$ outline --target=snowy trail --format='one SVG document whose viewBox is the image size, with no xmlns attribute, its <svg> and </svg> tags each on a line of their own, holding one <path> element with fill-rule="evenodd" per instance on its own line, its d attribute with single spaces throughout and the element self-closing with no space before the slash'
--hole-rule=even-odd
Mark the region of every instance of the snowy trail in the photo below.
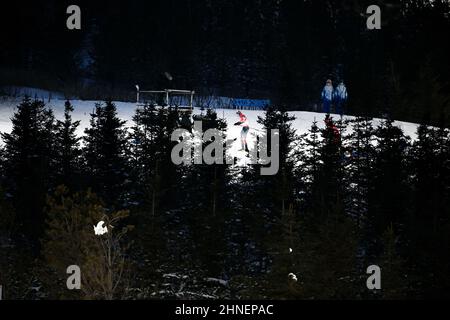
<svg viewBox="0 0 450 320">
<path fill-rule="evenodd" d="M 250 160 L 243 152 L 239 152 L 240 146 L 240 135 L 241 127 L 232 125 L 239 120 L 235 110 L 231 109 L 216 109 L 218 116 L 225 119 L 228 125 L 227 138 L 232 139 L 237 138 L 230 149 L 230 155 L 237 157 L 239 166 L 247 164 Z M 296 117 L 292 124 L 293 127 L 299 135 L 307 133 L 315 119 L 320 129 L 324 127 L 324 114 L 322 113 L 299 111 L 294 111 L 289 113 Z M 71 100 L 74 107 L 73 119 L 81 121 L 77 131 L 77 135 L 83 135 L 85 128 L 89 126 L 90 115 L 98 101 L 93 101 Z M 10 132 L 12 128 L 11 118 L 17 106 L 20 102 L 21 98 L 0 99 L 0 132 Z M 242 110 L 248 119 L 250 126 L 250 130 L 247 139 L 250 150 L 254 145 L 256 140 L 256 136 L 263 127 L 257 123 L 258 116 L 263 116 L 264 111 L 246 110 Z M 126 121 L 126 126 L 130 128 L 133 124 L 132 118 L 136 109 L 136 104 L 128 102 L 115 102 L 119 117 Z M 405 122 L 395 121 L 394 124 L 402 129 L 407 136 L 414 140 L 416 137 L 417 124 Z M 57 119 L 63 119 L 64 105 L 65 100 L 54 100 L 46 104 L 52 108 Z M 374 119 L 373 124 L 375 128 L 381 121 L 381 119 Z M 193 114 L 201 114 L 201 109 L 195 109 Z M 344 119 L 353 119 L 354 117 L 344 115 Z M 337 120 L 339 115 L 331 115 Z M 347 133 L 351 132 L 349 126 Z"/>
</svg>

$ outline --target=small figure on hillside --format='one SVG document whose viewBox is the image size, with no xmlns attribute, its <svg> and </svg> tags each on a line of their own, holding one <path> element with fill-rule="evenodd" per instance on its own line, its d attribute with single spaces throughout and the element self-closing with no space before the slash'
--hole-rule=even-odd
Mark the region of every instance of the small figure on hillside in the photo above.
<svg viewBox="0 0 450 320">
<path fill-rule="evenodd" d="M 241 151 L 244 150 L 247 152 L 249 152 L 249 151 L 246 139 L 248 131 L 249 131 L 249 126 L 247 118 L 241 111 L 237 111 L 237 115 L 239 115 L 240 119 L 239 121 L 234 124 L 234 125 L 238 126 L 242 126 L 241 135 Z"/>
<path fill-rule="evenodd" d="M 334 91 L 334 97 L 333 97 L 335 105 L 335 109 L 336 113 L 340 115 L 342 118 L 343 113 L 343 109 L 347 100 L 348 96 L 347 90 L 343 81 L 341 81 Z"/>
<path fill-rule="evenodd" d="M 326 114 L 328 114 L 330 113 L 330 109 L 333 97 L 333 89 L 332 82 L 329 78 L 326 82 L 326 84 L 323 89 L 321 95 L 322 100 L 323 104 L 323 109 Z"/>
<path fill-rule="evenodd" d="M 336 125 L 334 124 L 333 119 L 333 118 L 328 115 L 330 114 L 327 114 L 324 121 L 326 126 L 327 131 L 328 130 L 331 130 L 333 136 L 333 140 L 335 143 L 340 145 L 341 139 L 340 132 Z"/>
</svg>

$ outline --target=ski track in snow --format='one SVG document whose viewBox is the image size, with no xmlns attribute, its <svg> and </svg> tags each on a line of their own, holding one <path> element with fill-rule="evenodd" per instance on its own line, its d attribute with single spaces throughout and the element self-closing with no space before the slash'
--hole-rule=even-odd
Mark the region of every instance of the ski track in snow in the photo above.
<svg viewBox="0 0 450 320">
<path fill-rule="evenodd" d="M 229 150 L 230 155 L 237 158 L 237 166 L 244 166 L 250 161 L 240 149 L 240 135 L 241 127 L 232 125 L 239 119 L 235 109 L 215 109 L 219 117 L 225 119 L 228 125 L 227 135 L 227 139 L 232 139 L 237 138 Z M 323 113 L 300 111 L 293 111 L 288 113 L 296 117 L 292 124 L 298 135 L 300 135 L 308 132 L 315 119 L 319 128 L 325 128 Z M 99 101 L 93 101 L 71 100 L 74 110 L 72 116 L 73 120 L 80 121 L 80 125 L 77 130 L 77 134 L 81 136 L 84 134 L 84 129 L 89 126 L 90 115 Z M 16 107 L 21 101 L 22 98 L 0 98 L 0 132 L 5 133 L 11 132 L 12 128 L 11 119 L 15 111 Z M 247 110 L 242 110 L 249 120 L 250 129 L 247 139 L 250 150 L 254 146 L 256 139 L 256 135 L 260 133 L 262 126 L 257 123 L 258 116 L 263 117 L 265 111 Z M 117 109 L 118 115 L 121 119 L 126 120 L 126 126 L 130 128 L 133 124 L 132 118 L 136 109 L 136 104 L 129 102 L 115 102 Z M 395 121 L 394 124 L 402 129 L 413 141 L 416 137 L 416 132 L 418 124 L 399 121 Z M 57 119 L 62 119 L 64 111 L 64 100 L 53 99 L 49 102 L 45 102 L 47 106 L 52 108 Z M 380 124 L 381 119 L 373 119 L 373 126 L 376 127 Z M 196 108 L 193 114 L 200 114 L 202 111 Z M 339 115 L 331 115 L 334 119 L 339 120 Z M 344 116 L 344 119 L 355 119 L 351 116 Z M 347 134 L 351 132 L 351 128 L 347 126 Z"/>
</svg>

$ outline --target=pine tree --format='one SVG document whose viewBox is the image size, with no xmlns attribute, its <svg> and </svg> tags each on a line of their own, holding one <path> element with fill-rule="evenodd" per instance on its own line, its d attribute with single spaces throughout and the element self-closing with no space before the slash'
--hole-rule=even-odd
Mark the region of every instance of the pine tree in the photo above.
<svg viewBox="0 0 450 320">
<path fill-rule="evenodd" d="M 4 153 L 5 159 L 4 166 L 6 191 L 12 194 L 17 214 L 18 229 L 29 235 L 38 235 L 43 228 L 43 217 L 42 210 L 45 200 L 45 196 L 54 179 L 54 171 L 53 162 L 55 154 L 54 143 L 54 132 L 55 128 L 53 112 L 45 107 L 44 102 L 26 97 L 18 106 L 17 110 L 12 119 L 13 128 L 11 132 L 2 134 L 5 145 Z"/>
<path fill-rule="evenodd" d="M 414 142 L 411 154 L 412 159 L 414 195 L 415 203 L 415 217 L 419 223 L 425 223 L 431 227 L 435 233 L 439 226 L 448 201 L 448 191 L 445 186 L 449 174 L 448 167 L 448 163 L 449 159 L 447 142 L 449 133 L 448 129 L 442 128 L 438 129 L 430 128 L 425 125 L 420 125 L 417 130 L 417 140 Z"/>
<path fill-rule="evenodd" d="M 65 101 L 64 117 L 64 121 L 58 120 L 56 124 L 56 139 L 55 143 L 56 151 L 55 168 L 58 176 L 57 181 L 58 184 L 64 184 L 73 190 L 79 184 L 77 180 L 80 168 L 80 160 L 81 152 L 79 144 L 80 138 L 76 136 L 76 131 L 81 121 L 73 121 L 71 114 L 74 110 L 73 106 L 71 105 L 70 101 Z"/>
<path fill-rule="evenodd" d="M 306 215 L 302 215 L 299 232 L 300 236 L 297 247 L 298 260 L 297 269 L 297 277 L 301 278 L 302 294 L 304 298 L 315 299 L 345 299 L 358 297 L 357 269 L 358 231 L 355 223 L 343 210 L 343 206 L 337 203 L 330 208 L 327 216 L 317 217 Z"/>
<path fill-rule="evenodd" d="M 297 137 L 291 123 L 296 117 L 289 115 L 287 111 L 282 109 L 278 110 L 270 106 L 266 111 L 263 117 L 258 117 L 258 121 L 263 127 L 263 134 L 267 136 L 267 149 L 271 151 L 271 146 L 274 142 L 269 138 L 271 129 L 279 129 L 279 148 L 278 152 L 279 162 L 279 169 L 276 175 L 270 176 L 260 176 L 259 169 L 256 173 L 263 182 L 267 198 L 269 202 L 269 207 L 281 216 L 289 206 L 289 203 L 293 203 L 294 184 L 293 177 L 294 165 L 293 148 L 293 144 Z"/>
<path fill-rule="evenodd" d="M 130 136 L 132 141 L 131 148 L 132 178 L 135 183 L 131 191 L 133 200 L 137 204 L 135 217 L 137 226 L 136 239 L 141 249 L 132 254 L 147 263 L 140 265 L 141 270 L 146 276 L 145 281 L 156 281 L 154 270 L 156 265 L 161 264 L 171 265 L 171 259 L 185 249 L 179 251 L 174 242 L 178 238 L 183 227 L 180 223 L 183 216 L 178 208 L 183 204 L 185 195 L 183 177 L 185 169 L 174 165 L 171 159 L 171 151 L 175 142 L 171 141 L 171 133 L 180 126 L 179 119 L 180 115 L 177 109 L 171 108 L 160 108 L 156 109 L 154 105 L 147 105 L 142 108 L 137 109 L 133 119 L 134 123 Z M 182 247 L 185 241 L 180 241 Z"/>
<path fill-rule="evenodd" d="M 320 134 L 320 130 L 317 125 L 315 118 L 308 133 L 300 140 L 301 144 L 300 148 L 303 152 L 300 159 L 302 171 L 297 177 L 299 184 L 303 184 L 303 189 L 301 192 L 301 196 L 299 200 L 302 201 L 303 208 L 306 210 L 311 200 L 312 202 L 313 196 L 318 194 L 314 188 L 318 185 L 314 183 L 319 178 L 320 160 L 320 149 L 321 143 Z"/>
<path fill-rule="evenodd" d="M 191 228 L 191 232 L 194 245 L 197 249 L 195 254 L 208 273 L 218 277 L 225 271 L 224 267 L 224 263 L 228 249 L 226 246 L 226 222 L 229 218 L 230 208 L 229 196 L 230 168 L 226 163 L 226 133 L 227 124 L 224 119 L 220 119 L 215 111 L 211 109 L 207 109 L 205 114 L 195 115 L 193 121 L 200 121 L 202 125 L 202 131 L 205 132 L 210 129 L 216 129 L 222 137 L 222 147 L 223 153 L 219 155 L 211 154 L 217 158 L 223 157 L 222 163 L 205 164 L 207 163 L 197 164 L 193 163 L 188 169 L 186 183 L 186 190 L 188 205 L 188 222 Z M 202 141 L 202 150 L 205 150 L 214 141 Z M 216 149 L 215 152 L 221 151 Z"/>
<path fill-rule="evenodd" d="M 337 204 L 343 205 L 345 188 L 343 184 L 343 176 L 342 146 L 341 135 L 337 135 L 331 121 L 330 124 L 320 131 L 322 136 L 320 141 L 317 140 L 317 127 L 313 126 L 313 141 L 308 143 L 314 143 L 311 149 L 306 152 L 310 152 L 307 158 L 307 165 L 312 167 L 308 170 L 312 173 L 307 174 L 309 179 L 314 178 L 310 183 L 310 192 L 306 195 L 309 197 L 308 201 L 309 205 L 307 209 L 307 214 L 311 214 L 323 217 L 326 217 L 329 213 L 333 211 L 333 207 Z"/>
<path fill-rule="evenodd" d="M 94 113 L 91 114 L 90 127 L 85 129 L 85 146 L 83 151 L 85 162 L 85 174 L 89 179 L 89 184 L 109 206 L 113 205 L 118 207 L 123 206 L 128 196 L 127 191 L 127 179 L 129 175 L 128 148 L 126 129 L 124 128 L 125 122 L 118 118 L 115 104 L 110 101 L 106 101 L 103 106 L 101 103 L 96 105 Z"/>
<path fill-rule="evenodd" d="M 171 140 L 172 133 L 177 129 L 181 128 L 180 117 L 180 111 L 176 108 L 168 107 L 167 111 L 161 110 L 164 115 L 160 116 L 162 119 L 161 132 L 157 135 L 161 138 L 158 142 L 160 148 L 156 171 L 157 175 L 161 181 L 161 190 L 160 203 L 169 203 L 171 208 L 185 202 L 183 195 L 180 191 L 184 182 L 183 178 L 185 174 L 183 166 L 178 166 L 174 164 L 171 158 L 171 151 L 177 142 Z M 174 202 L 175 199 L 180 202 Z"/>
<path fill-rule="evenodd" d="M 146 199 L 151 211 L 151 216 L 155 216 L 161 180 L 158 167 L 161 143 L 163 131 L 159 129 L 162 127 L 163 121 L 162 117 L 163 113 L 157 111 L 153 105 L 147 105 L 142 109 L 137 109 L 133 119 L 135 125 L 132 128 L 131 138 L 133 142 L 131 148 L 132 163 L 134 178 L 138 183 L 138 188 L 135 189 L 137 199 Z"/>
<path fill-rule="evenodd" d="M 369 237 L 375 240 L 380 238 L 385 229 L 392 223 L 395 227 L 404 222 L 408 210 L 408 198 L 410 194 L 408 179 L 408 173 L 407 154 L 409 146 L 409 138 L 404 136 L 403 131 L 394 125 L 392 120 L 386 120 L 376 129 L 377 145 L 371 187 L 368 194 L 369 204 L 369 219 L 371 223 Z"/>
<path fill-rule="evenodd" d="M 355 289 L 357 256 L 358 230 L 356 225 L 346 208 L 345 201 L 347 194 L 345 162 L 343 156 L 343 144 L 342 137 L 345 130 L 344 123 L 339 122 L 335 125 L 331 118 L 324 129 L 319 130 L 315 121 L 309 133 L 300 144 L 305 146 L 301 161 L 305 167 L 304 176 L 299 178 L 305 181 L 305 191 L 302 195 L 304 204 L 303 208 L 304 212 L 301 216 L 299 224 L 298 259 L 297 276 L 302 279 L 302 296 L 308 298 L 353 298 L 357 296 Z"/>
<path fill-rule="evenodd" d="M 417 139 L 414 143 L 410 154 L 411 160 L 412 178 L 411 183 L 414 202 L 406 223 L 406 234 L 408 241 L 407 254 L 414 267 L 413 269 L 416 281 L 414 288 L 416 292 L 429 292 L 433 291 L 437 294 L 445 294 L 445 287 L 448 283 L 443 266 L 449 266 L 450 262 L 447 254 L 450 244 L 448 234 L 450 223 L 450 216 L 447 209 L 449 205 L 449 191 L 447 187 L 450 179 L 449 132 L 446 128 L 431 128 L 423 124 L 417 128 Z M 437 246 L 441 249 L 436 250 Z"/>
<path fill-rule="evenodd" d="M 346 173 L 344 183 L 347 187 L 346 208 L 348 208 L 348 212 L 357 222 L 358 226 L 363 227 L 367 221 L 368 205 L 368 194 L 371 178 L 375 154 L 374 143 L 374 131 L 372 125 L 372 119 L 365 117 L 357 117 L 352 123 L 353 132 L 349 137 L 349 145 L 344 154 L 347 163 L 345 167 Z"/>
<path fill-rule="evenodd" d="M 263 284 L 261 289 L 264 293 L 266 297 L 273 299 L 303 298 L 302 285 L 302 279 L 299 268 L 299 263 L 302 258 L 299 250 L 300 238 L 299 234 L 300 228 L 300 220 L 296 213 L 292 203 L 273 227 L 277 229 L 276 236 L 266 239 L 272 243 L 269 254 L 272 262 L 268 273 L 262 279 Z"/>
<path fill-rule="evenodd" d="M 265 273 L 269 271 L 271 262 L 270 252 L 277 251 L 278 242 L 282 235 L 282 228 L 278 228 L 279 222 L 288 212 L 288 208 L 296 202 L 295 192 L 298 185 L 294 176 L 296 160 L 298 156 L 293 150 L 297 137 L 290 123 L 295 119 L 284 110 L 279 110 L 273 107 L 269 107 L 263 117 L 259 117 L 258 121 L 263 127 L 263 136 L 258 137 L 267 139 L 267 151 L 271 151 L 272 144 L 271 137 L 271 129 L 279 129 L 279 137 L 278 154 L 271 157 L 279 156 L 279 165 L 278 172 L 274 175 L 262 176 L 260 170 L 263 164 L 253 164 L 241 171 L 242 176 L 238 181 L 237 187 L 239 196 L 236 200 L 237 210 L 241 227 L 238 233 L 243 233 L 238 246 L 243 259 L 246 263 L 243 271 Z M 257 151 L 261 152 L 261 145 L 257 145 Z M 267 239 L 276 239 L 275 244 Z"/>
<path fill-rule="evenodd" d="M 131 148 L 131 154 L 133 166 L 133 173 L 140 186 L 133 190 L 135 196 L 145 207 L 152 217 L 156 215 L 157 211 L 161 212 L 166 209 L 165 203 L 170 207 L 176 207 L 177 203 L 175 201 L 180 195 L 179 189 L 184 170 L 172 163 L 171 156 L 172 147 L 178 142 L 171 141 L 171 136 L 174 131 L 182 126 L 180 122 L 180 112 L 175 108 L 160 108 L 156 109 L 154 105 L 148 105 L 143 108 L 137 110 L 133 119 L 134 123 L 130 137 L 133 142 Z"/>
<path fill-rule="evenodd" d="M 216 156 L 223 156 L 223 163 L 215 163 L 211 165 L 205 164 L 195 164 L 192 168 L 191 174 L 198 179 L 197 184 L 204 190 L 199 193 L 205 195 L 204 204 L 208 203 L 207 207 L 210 211 L 212 216 L 215 216 L 218 207 L 222 207 L 226 197 L 226 185 L 228 184 L 229 172 L 229 167 L 226 163 L 226 145 L 223 143 L 223 154 Z M 207 109 L 206 115 L 194 115 L 194 121 L 200 121 L 202 124 L 202 129 L 204 132 L 210 129 L 217 129 L 222 135 L 223 142 L 225 140 L 225 133 L 227 126 L 225 120 L 218 118 L 217 113 L 211 109 Z M 202 150 L 204 150 L 213 141 L 204 141 L 202 144 Z"/>
<path fill-rule="evenodd" d="M 383 234 L 383 252 L 381 256 L 379 265 L 382 271 L 382 291 L 383 299 L 400 299 L 405 298 L 405 294 L 407 293 L 407 272 L 405 266 L 405 261 L 400 256 L 397 248 L 398 244 L 398 239 L 395 233 L 392 225 L 390 225 Z"/>
</svg>

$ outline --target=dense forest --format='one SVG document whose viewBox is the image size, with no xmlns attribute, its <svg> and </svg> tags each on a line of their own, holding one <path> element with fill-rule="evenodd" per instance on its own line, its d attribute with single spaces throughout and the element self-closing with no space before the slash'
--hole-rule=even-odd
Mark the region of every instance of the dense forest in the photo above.
<svg viewBox="0 0 450 320">
<path fill-rule="evenodd" d="M 170 158 L 174 144 L 169 135 L 177 128 L 192 129 L 176 109 L 147 106 L 136 111 L 131 130 L 126 130 L 113 102 L 107 101 L 96 105 L 83 137 L 76 137 L 75 131 L 79 123 L 72 120 L 73 106 L 66 101 L 64 118 L 57 120 L 43 101 L 24 98 L 12 118 L 13 130 L 2 134 L 0 212 L 0 281 L 5 299 L 60 299 L 250 298 L 295 299 L 373 299 L 438 298 L 449 297 L 450 243 L 450 131 L 444 127 L 418 126 L 417 139 L 412 141 L 388 118 L 374 128 L 370 118 L 358 117 L 353 120 L 332 120 L 340 133 L 339 139 L 329 125 L 320 130 L 316 121 L 307 134 L 299 136 L 291 126 L 293 117 L 281 108 L 268 108 L 258 121 L 266 129 L 280 129 L 280 164 L 278 174 L 270 176 L 260 175 L 260 164 L 238 167 L 220 164 L 206 165 L 174 165 Z M 204 129 L 215 128 L 224 132 L 229 124 L 209 109 L 193 117 L 202 122 Z M 382 269 L 382 290 L 371 291 L 366 288 L 366 267 L 377 263 Z M 68 265 L 79 265 L 82 271 L 82 290 L 68 291 L 66 285 Z M 111 230 L 103 237 L 94 235 L 93 228 L 101 218 Z"/>
<path fill-rule="evenodd" d="M 0 34 L 0 108 L 10 108 L 12 130 L 0 133 L 0 282 L 3 299 L 399 299 L 450 298 L 450 2 L 446 0 L 342 0 L 245 0 L 63 1 L 10 1 L 1 5 Z M 136 109 L 131 124 L 118 116 L 117 102 L 136 100 L 135 84 L 145 89 L 194 89 L 197 96 L 271 100 L 257 121 L 271 145 L 269 130 L 279 129 L 279 171 L 274 175 L 260 175 L 261 163 L 244 166 L 186 163 L 175 166 L 171 156 L 177 142 L 170 139 L 173 131 L 181 128 L 193 133 L 193 121 L 202 121 L 203 130 L 216 129 L 225 137 L 231 124 L 215 110 L 202 105 L 188 116 L 176 107 L 146 104 Z M 293 127 L 294 110 L 322 112 L 320 92 L 328 79 L 334 84 L 344 81 L 348 91 L 343 118 L 333 119 L 317 116 L 307 133 L 301 134 Z M 35 97 L 14 96 L 13 89 L 26 87 L 60 93 L 65 104 L 63 117 L 56 117 L 49 102 Z M 368 290 L 366 283 L 370 264 L 382 267 L 382 290 Z M 81 8 L 81 31 L 66 28 L 67 6 L 74 4 Z M 79 265 L 82 276 L 81 290 L 67 290 L 68 266 Z M 367 29 L 367 6 L 376 4 L 381 8 L 381 29 Z M 86 129 L 75 116 L 74 100 L 93 107 Z M 417 137 L 408 137 L 394 120 L 418 123 Z M 101 220 L 109 232 L 100 236 L 93 231 Z M 201 147 L 206 148 L 214 141 L 206 140 Z"/>
<path fill-rule="evenodd" d="M 298 0 L 246 1 L 235 0 L 77 1 L 82 13 L 82 30 L 67 30 L 66 25 L 68 1 L 51 0 L 46 2 L 35 1 L 27 3 L 13 2 L 2 4 L 3 17 L 0 22 L 1 47 L 0 52 L 0 86 L 28 86 L 63 92 L 67 98 L 129 100 L 134 99 L 134 84 L 151 89 L 171 88 L 196 90 L 199 94 L 268 99 L 290 110 L 312 110 L 319 101 L 320 90 L 328 77 L 334 81 L 344 80 L 348 87 L 350 95 L 347 114 L 376 117 L 386 115 L 396 119 L 440 125 L 444 120 L 448 126 L 450 80 L 450 43 L 448 39 L 450 28 L 450 6 L 447 0 L 360 1 L 350 0 Z M 373 4 L 381 6 L 381 30 L 368 30 L 366 8 Z"/>
</svg>

